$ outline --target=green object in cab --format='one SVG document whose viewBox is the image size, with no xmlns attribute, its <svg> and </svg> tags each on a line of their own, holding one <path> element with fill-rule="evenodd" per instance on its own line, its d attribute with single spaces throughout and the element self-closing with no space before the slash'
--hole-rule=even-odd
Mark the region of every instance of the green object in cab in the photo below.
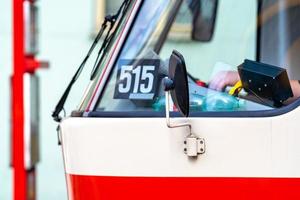
<svg viewBox="0 0 300 200">
<path fill-rule="evenodd" d="M 227 94 L 228 93 L 212 93 L 214 94 L 209 94 L 204 98 L 202 108 L 203 111 L 234 111 L 241 110 L 245 105 L 245 101 L 235 97 Z"/>
<path fill-rule="evenodd" d="M 195 94 L 190 94 L 190 111 L 200 111 L 202 110 L 203 96 Z M 152 108 L 156 111 L 164 111 L 165 109 L 165 96 L 159 96 L 161 97 L 157 97 L 156 101 L 152 104 Z"/>
</svg>

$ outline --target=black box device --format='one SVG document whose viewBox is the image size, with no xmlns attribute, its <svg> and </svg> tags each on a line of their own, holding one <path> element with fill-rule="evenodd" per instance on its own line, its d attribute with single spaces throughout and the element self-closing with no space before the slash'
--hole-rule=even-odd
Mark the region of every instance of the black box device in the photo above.
<svg viewBox="0 0 300 200">
<path fill-rule="evenodd" d="M 238 70 L 240 78 L 242 82 L 243 88 L 250 94 L 257 96 L 262 99 L 270 101 L 276 107 L 282 106 L 282 103 L 290 97 L 293 97 L 293 95 L 288 76 L 286 70 L 282 68 L 274 66 L 253 61 L 246 59 L 242 64 L 238 66 Z"/>
</svg>

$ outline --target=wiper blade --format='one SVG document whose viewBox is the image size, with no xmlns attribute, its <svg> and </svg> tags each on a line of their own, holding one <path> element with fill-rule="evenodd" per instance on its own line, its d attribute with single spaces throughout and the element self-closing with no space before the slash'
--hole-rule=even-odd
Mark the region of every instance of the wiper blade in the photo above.
<svg viewBox="0 0 300 200">
<path fill-rule="evenodd" d="M 107 51 L 108 46 L 109 46 L 114 35 L 116 30 L 112 33 L 111 32 L 114 27 L 115 23 L 119 17 L 120 13 L 121 15 L 119 22 L 120 21 L 121 21 L 124 16 L 125 12 L 126 11 L 129 4 L 129 0 L 125 0 L 122 4 L 118 11 L 115 15 L 111 16 L 107 16 L 108 19 L 111 23 L 110 27 L 107 33 L 100 49 L 98 53 L 97 57 L 95 61 L 94 66 L 91 73 L 90 80 L 92 80 L 94 79 L 99 68 L 102 62 Z"/>
<path fill-rule="evenodd" d="M 98 42 L 102 36 L 107 27 L 109 22 L 110 22 L 110 27 L 99 51 L 98 56 L 99 57 L 101 53 L 107 46 L 109 40 L 110 31 L 112 30 L 116 20 L 124 8 L 127 8 L 128 4 L 130 0 L 124 0 L 118 11 L 115 15 L 111 16 L 110 15 L 106 16 L 104 21 L 101 26 L 101 28 L 98 33 L 91 46 L 86 56 L 83 60 L 82 62 L 75 73 L 63 94 L 56 106 L 55 109 L 52 114 L 52 118 L 57 122 L 60 122 L 62 118 L 63 117 L 59 116 L 60 113 L 63 109 L 68 96 L 72 88 L 72 87 L 80 75 L 88 59 L 95 48 Z M 97 72 L 97 67 L 96 69 L 94 65 L 93 71 Z M 101 57 L 102 58 L 103 57 L 103 53 Z M 123 15 L 124 11 L 122 14 Z"/>
<path fill-rule="evenodd" d="M 61 116 L 60 118 L 59 114 L 63 109 L 65 102 L 68 96 L 73 85 L 76 81 L 80 75 L 88 59 L 96 46 L 98 42 L 102 36 L 107 26 L 107 21 L 105 20 L 102 25 L 101 28 L 96 37 L 85 58 L 84 58 L 82 62 L 75 73 L 63 94 L 56 106 L 54 111 L 52 114 L 53 119 L 57 122 L 60 122 L 61 120 Z"/>
<path fill-rule="evenodd" d="M 114 24 L 116 20 L 113 16 L 112 18 L 109 14 L 109 16 L 107 16 L 108 20 L 112 23 L 110 23 L 110 27 L 106 34 L 105 38 L 104 39 L 101 47 L 99 51 L 91 73 L 90 80 L 93 80 L 95 76 L 101 62 L 106 52 L 107 51 L 105 51 L 109 40 L 111 37 L 110 33 L 114 26 Z M 100 56 L 101 54 L 101 58 Z M 99 59 L 100 57 L 100 61 Z"/>
</svg>

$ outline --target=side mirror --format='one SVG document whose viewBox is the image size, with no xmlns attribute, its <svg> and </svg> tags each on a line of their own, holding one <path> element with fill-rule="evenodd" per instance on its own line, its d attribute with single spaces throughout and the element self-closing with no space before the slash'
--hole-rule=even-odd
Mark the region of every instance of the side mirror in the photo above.
<svg viewBox="0 0 300 200">
<path fill-rule="evenodd" d="M 173 51 L 169 60 L 169 73 L 167 78 L 165 78 L 164 83 L 166 94 L 166 101 L 167 99 L 166 106 L 166 112 L 170 113 L 169 112 L 169 108 L 167 109 L 169 105 L 169 95 L 171 94 L 172 99 L 176 107 L 184 117 L 188 117 L 189 113 L 189 94 L 188 83 L 186 67 L 185 62 L 183 57 L 178 51 L 174 50 Z"/>
<path fill-rule="evenodd" d="M 166 97 L 166 115 L 167 125 L 169 128 L 184 127 L 189 127 L 189 133 L 186 137 L 184 141 L 185 146 L 184 149 L 185 154 L 190 158 L 197 158 L 198 155 L 205 153 L 205 140 L 196 136 L 196 135 L 192 133 L 192 127 L 190 123 L 173 123 L 171 124 L 169 115 L 170 109 L 170 102 L 169 104 L 170 94 L 171 94 L 172 99 L 176 107 L 184 117 L 188 117 L 189 113 L 189 98 L 188 81 L 186 68 L 184 58 L 180 53 L 175 50 L 173 50 L 169 60 L 169 72 L 168 77 L 164 78 L 164 82 Z"/>
<path fill-rule="evenodd" d="M 190 1 L 189 2 L 189 7 L 192 13 L 193 17 L 192 35 L 192 39 L 196 41 L 207 42 L 211 40 L 213 36 L 215 25 L 216 18 L 217 14 L 218 0 L 192 0 Z"/>
</svg>

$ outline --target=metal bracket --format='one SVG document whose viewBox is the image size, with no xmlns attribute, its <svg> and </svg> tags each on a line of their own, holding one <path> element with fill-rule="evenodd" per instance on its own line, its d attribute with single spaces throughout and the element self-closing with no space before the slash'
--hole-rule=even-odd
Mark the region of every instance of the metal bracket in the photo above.
<svg viewBox="0 0 300 200">
<path fill-rule="evenodd" d="M 184 127 L 188 127 L 189 129 L 189 134 L 186 138 L 184 142 L 185 145 L 184 150 L 188 157 L 192 157 L 197 158 L 198 155 L 200 154 L 204 154 L 205 152 L 205 140 L 202 138 L 200 138 L 190 132 L 192 132 L 192 127 L 190 123 L 171 123 L 170 118 L 169 111 L 170 113 L 170 99 L 169 101 L 170 96 L 170 92 L 168 91 L 165 92 L 166 100 L 166 108 L 165 106 L 166 118 L 167 126 L 170 128 Z"/>
<path fill-rule="evenodd" d="M 184 142 L 185 146 L 184 148 L 184 152 L 190 157 L 196 157 L 200 154 L 204 154 L 205 152 L 205 140 L 194 135 L 189 135 Z"/>
</svg>

